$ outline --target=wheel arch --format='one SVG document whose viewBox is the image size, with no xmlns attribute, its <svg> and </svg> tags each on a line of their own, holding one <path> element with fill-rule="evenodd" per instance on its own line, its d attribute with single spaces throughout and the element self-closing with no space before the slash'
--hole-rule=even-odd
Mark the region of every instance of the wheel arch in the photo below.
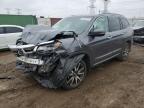
<svg viewBox="0 0 144 108">
<path fill-rule="evenodd" d="M 82 55 L 84 56 L 80 59 L 82 60 L 86 63 L 87 69 L 87 71 L 89 71 L 91 66 L 90 56 L 86 53 L 84 52 L 78 52 L 80 53 L 75 53 L 70 56 L 70 57 L 74 57 Z"/>
<path fill-rule="evenodd" d="M 85 62 L 87 67 L 87 71 L 89 71 L 91 66 L 90 65 L 90 58 L 88 54 L 85 54 L 82 60 L 84 60 L 84 62 Z"/>
<path fill-rule="evenodd" d="M 132 40 L 128 40 L 127 39 L 126 44 L 130 45 L 129 46 L 130 51 L 131 51 L 131 47 L 133 42 Z"/>
</svg>

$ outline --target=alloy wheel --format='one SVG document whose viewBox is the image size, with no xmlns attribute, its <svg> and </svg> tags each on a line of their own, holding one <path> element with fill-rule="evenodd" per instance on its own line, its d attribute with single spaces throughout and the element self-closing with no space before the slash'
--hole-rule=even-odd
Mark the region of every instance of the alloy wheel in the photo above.
<svg viewBox="0 0 144 108">
<path fill-rule="evenodd" d="M 128 57 L 129 53 L 129 46 L 128 46 L 124 49 L 123 53 L 123 57 Z"/>
<path fill-rule="evenodd" d="M 79 63 L 72 69 L 70 74 L 69 75 L 66 80 L 67 85 L 71 86 L 72 87 L 76 87 L 82 82 L 85 77 L 86 72 L 86 68 L 84 64 L 81 62 Z"/>
</svg>

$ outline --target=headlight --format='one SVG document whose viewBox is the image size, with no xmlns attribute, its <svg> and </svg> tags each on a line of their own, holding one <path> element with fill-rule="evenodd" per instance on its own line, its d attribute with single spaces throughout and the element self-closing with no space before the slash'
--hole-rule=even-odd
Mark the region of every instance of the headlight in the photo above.
<svg viewBox="0 0 144 108">
<path fill-rule="evenodd" d="M 62 43 L 60 42 L 56 42 L 54 45 L 50 46 L 42 46 L 38 47 L 37 51 L 48 51 L 56 49 L 61 47 L 62 45 Z"/>
<path fill-rule="evenodd" d="M 36 50 L 39 51 L 44 51 L 48 50 L 48 47 L 46 46 L 41 46 Z"/>
<path fill-rule="evenodd" d="M 36 50 L 39 51 L 47 51 L 55 49 L 54 48 L 54 47 L 42 46 L 41 46 Z"/>
</svg>

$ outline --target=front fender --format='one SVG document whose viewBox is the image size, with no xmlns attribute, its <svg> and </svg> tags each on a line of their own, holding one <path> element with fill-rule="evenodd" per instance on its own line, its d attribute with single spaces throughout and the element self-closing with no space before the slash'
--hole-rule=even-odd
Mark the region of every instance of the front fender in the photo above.
<svg viewBox="0 0 144 108">
<path fill-rule="evenodd" d="M 81 54 L 76 56 L 71 56 L 67 58 L 61 58 L 60 61 L 59 65 L 57 67 L 53 73 L 51 79 L 53 83 L 56 87 L 62 87 L 60 86 L 64 83 L 65 79 L 68 75 L 73 67 L 75 66 L 83 59 L 84 55 L 85 54 Z"/>
</svg>

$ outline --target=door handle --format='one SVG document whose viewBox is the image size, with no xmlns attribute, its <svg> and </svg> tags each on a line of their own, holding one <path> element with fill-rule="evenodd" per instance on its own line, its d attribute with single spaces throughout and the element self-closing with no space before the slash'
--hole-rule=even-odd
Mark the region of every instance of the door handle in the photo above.
<svg viewBox="0 0 144 108">
<path fill-rule="evenodd" d="M 113 37 L 111 36 L 107 36 L 108 39 L 111 39 Z"/>
</svg>

